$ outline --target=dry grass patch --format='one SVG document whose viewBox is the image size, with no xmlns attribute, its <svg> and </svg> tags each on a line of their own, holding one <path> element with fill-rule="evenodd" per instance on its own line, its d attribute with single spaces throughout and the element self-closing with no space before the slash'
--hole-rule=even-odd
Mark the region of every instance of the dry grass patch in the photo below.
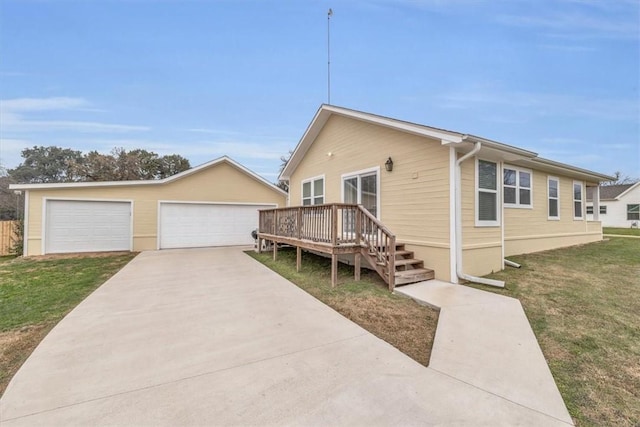
<svg viewBox="0 0 640 427">
<path fill-rule="evenodd" d="M 0 394 L 2 394 L 13 376 L 32 352 L 47 334 L 54 325 L 46 324 L 39 324 L 2 332 L 0 332 Z"/>
<path fill-rule="evenodd" d="M 506 281 L 507 287 L 503 290 L 488 287 L 476 286 L 486 290 L 515 297 L 521 301 L 571 415 L 579 426 L 640 426 L 640 288 L 640 239 L 612 238 L 610 240 L 591 244 L 509 258 L 523 265 L 521 269 L 509 268 L 490 277 Z"/>
<path fill-rule="evenodd" d="M 331 288 L 330 271 L 330 260 L 304 251 L 301 273 L 296 272 L 296 249 L 281 249 L 278 253 L 278 260 L 274 262 L 270 253 L 257 254 L 253 252 L 247 253 L 332 308 L 378 337 L 384 340 L 423 365 L 428 365 L 437 323 L 438 312 L 431 308 L 419 305 L 413 301 L 390 293 L 385 282 L 374 272 L 363 268 L 360 282 L 353 281 L 353 267 L 339 265 L 339 283 L 335 288 Z"/>
</svg>

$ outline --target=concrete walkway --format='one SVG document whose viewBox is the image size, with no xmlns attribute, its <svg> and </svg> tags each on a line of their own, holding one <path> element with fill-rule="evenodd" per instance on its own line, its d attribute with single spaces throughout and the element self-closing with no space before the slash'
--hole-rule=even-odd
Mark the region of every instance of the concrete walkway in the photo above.
<svg viewBox="0 0 640 427">
<path fill-rule="evenodd" d="M 396 292 L 440 309 L 438 325 L 431 356 L 429 367 L 433 369 L 515 403 L 571 424 L 572 420 L 557 387 L 520 302 L 516 299 L 464 286 L 434 280 L 396 288 Z"/>
<path fill-rule="evenodd" d="M 566 426 L 571 420 L 555 406 L 527 405 L 500 389 L 511 386 L 498 379 L 498 390 L 491 388 L 491 377 L 475 385 L 475 349 L 463 348 L 469 354 L 456 354 L 439 329 L 434 368 L 423 367 L 247 256 L 238 248 L 215 249 L 144 252 L 79 305 L 50 332 L 12 380 L 0 402 L 0 424 L 4 427 L 28 426 L 115 425 L 410 425 L 499 425 Z M 446 308 L 440 318 L 446 331 L 453 326 Z M 517 350 L 495 348 L 497 354 L 506 354 Z"/>
</svg>

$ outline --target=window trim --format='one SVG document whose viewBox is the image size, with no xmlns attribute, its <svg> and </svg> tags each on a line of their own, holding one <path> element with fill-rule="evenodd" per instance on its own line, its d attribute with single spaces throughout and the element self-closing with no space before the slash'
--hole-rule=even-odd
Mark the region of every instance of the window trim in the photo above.
<svg viewBox="0 0 640 427">
<path fill-rule="evenodd" d="M 560 178 L 552 176 L 547 176 L 547 208 L 548 220 L 560 220 L 560 211 L 561 213 L 560 204 Z M 550 216 L 550 200 L 557 200 L 557 216 Z M 554 199 L 550 195 L 550 181 L 555 181 L 557 184 L 557 195 Z"/>
<path fill-rule="evenodd" d="M 584 198 L 585 194 L 583 182 L 574 180 L 572 184 L 572 196 L 573 204 L 572 202 L 573 218 L 575 220 L 584 220 L 585 214 L 585 207 Z M 575 216 L 575 203 L 580 201 L 581 205 L 581 216 Z M 581 199 L 575 199 L 575 187 L 577 183 L 580 187 L 580 191 Z"/>
<path fill-rule="evenodd" d="M 502 206 L 501 202 L 502 184 L 502 168 L 500 162 L 486 159 L 482 159 L 477 157 L 475 159 L 475 170 L 474 174 L 475 182 L 475 192 L 474 196 L 475 202 L 475 209 L 474 218 L 476 227 L 501 227 L 501 216 Z M 496 220 L 480 220 L 479 217 L 480 212 L 479 209 L 479 195 L 481 191 L 483 192 L 496 194 Z M 496 168 L 496 190 L 486 189 L 479 189 L 479 162 L 482 161 L 495 164 Z"/>
<path fill-rule="evenodd" d="M 639 214 L 639 218 L 629 218 L 630 210 L 630 206 L 638 206 L 639 212 L 640 210 L 640 204 L 636 203 L 630 203 L 626 204 L 626 211 L 627 217 L 626 215 L 627 221 L 636 221 L 640 220 L 640 212 Z"/>
<path fill-rule="evenodd" d="M 325 175 L 323 174 L 313 177 L 307 178 L 301 181 L 300 206 L 305 206 L 304 203 L 305 198 L 304 195 L 304 184 L 310 182 L 311 184 L 311 194 L 310 198 L 311 202 L 308 206 L 312 206 L 316 205 L 314 202 L 316 198 L 321 196 L 314 194 L 315 184 L 314 186 L 315 181 L 322 179 L 322 191 L 323 205 L 326 201 L 326 186 L 325 188 L 326 182 Z"/>
<path fill-rule="evenodd" d="M 504 202 L 504 207 L 509 208 L 533 209 L 533 171 L 529 169 L 508 165 L 504 164 L 501 176 L 502 176 L 502 195 L 504 201 L 504 190 L 505 186 L 508 188 L 515 188 L 516 192 L 516 203 L 510 203 Z M 520 203 L 520 172 L 528 173 L 530 177 L 530 186 L 521 188 L 523 189 L 528 189 L 530 193 L 530 204 L 524 204 Z M 505 170 L 511 170 L 516 172 L 516 182 L 515 186 L 510 185 L 506 186 L 504 183 L 504 176 Z"/>
</svg>

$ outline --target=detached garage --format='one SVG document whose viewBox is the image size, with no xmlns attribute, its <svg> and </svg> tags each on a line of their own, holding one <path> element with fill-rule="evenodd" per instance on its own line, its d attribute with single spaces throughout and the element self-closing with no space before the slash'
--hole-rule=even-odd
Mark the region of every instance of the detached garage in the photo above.
<svg viewBox="0 0 640 427">
<path fill-rule="evenodd" d="M 226 156 L 162 180 L 47 184 L 14 184 L 10 189 L 25 191 L 25 255 L 30 256 L 54 253 L 114 251 L 137 251 L 163 249 L 240 245 L 253 244 L 250 232 L 258 226 L 258 210 L 286 206 L 286 193 Z"/>
</svg>

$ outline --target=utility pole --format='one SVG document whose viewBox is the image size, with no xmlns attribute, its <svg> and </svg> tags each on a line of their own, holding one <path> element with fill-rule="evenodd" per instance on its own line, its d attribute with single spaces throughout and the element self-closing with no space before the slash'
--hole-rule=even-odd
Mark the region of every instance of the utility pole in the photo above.
<svg viewBox="0 0 640 427">
<path fill-rule="evenodd" d="M 327 66 L 327 78 L 328 104 L 331 105 L 331 71 L 330 67 L 331 63 L 330 58 L 330 20 L 333 13 L 332 9 L 330 7 L 327 14 L 327 55 L 328 59 Z"/>
</svg>

